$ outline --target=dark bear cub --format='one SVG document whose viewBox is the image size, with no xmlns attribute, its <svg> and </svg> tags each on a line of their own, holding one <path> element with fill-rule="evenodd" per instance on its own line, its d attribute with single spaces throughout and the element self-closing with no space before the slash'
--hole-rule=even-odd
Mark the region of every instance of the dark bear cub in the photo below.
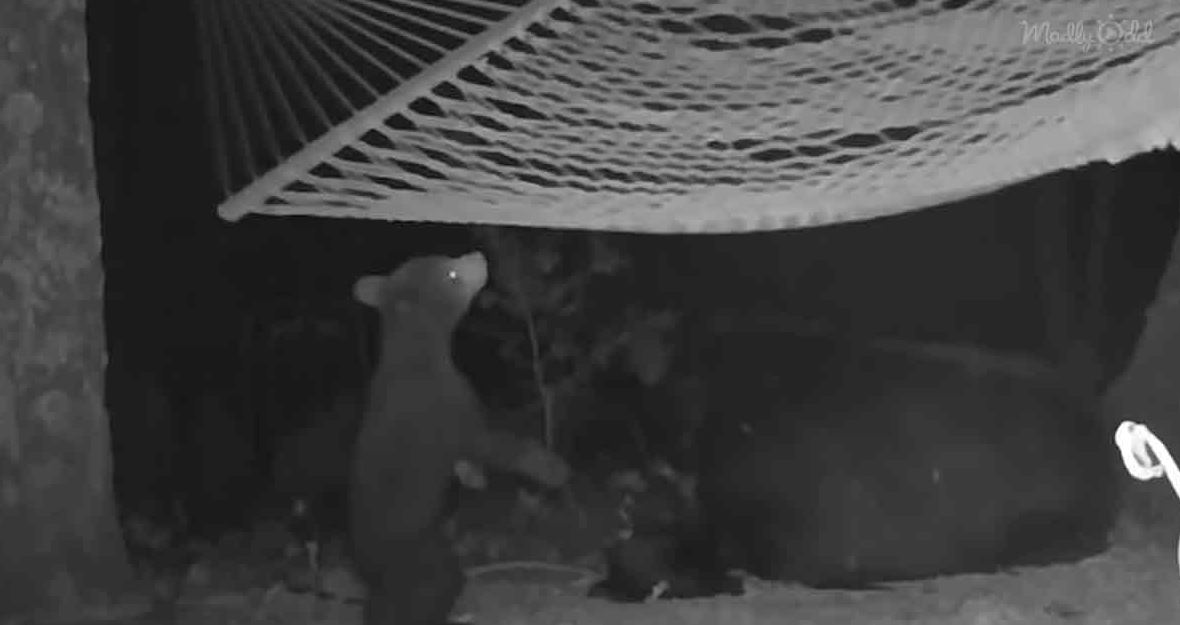
<svg viewBox="0 0 1180 625">
<path fill-rule="evenodd" d="M 713 596 L 721 594 L 737 595 L 743 592 L 743 581 L 726 570 L 719 551 L 696 502 L 693 481 L 665 464 L 657 462 L 648 468 L 639 487 L 625 495 L 621 512 L 624 518 L 624 527 L 617 539 L 606 549 L 607 575 L 591 589 L 590 595 L 625 602 L 636 602 L 654 599 L 680 599 Z"/>
<path fill-rule="evenodd" d="M 451 359 L 452 333 L 487 280 L 487 263 L 482 253 L 474 252 L 460 257 L 430 256 L 411 259 L 386 276 L 365 276 L 358 280 L 353 291 L 357 299 L 380 312 L 380 346 L 377 365 L 370 384 L 365 412 L 354 450 L 349 493 L 350 535 L 356 569 L 369 588 L 363 616 L 367 625 L 432 625 L 445 622 L 464 585 L 464 573 L 441 529 L 444 500 L 455 469 L 460 462 L 472 462 L 529 476 L 547 486 L 559 486 L 569 474 L 563 461 L 539 445 L 486 429 L 482 406 L 467 379 L 458 370 Z"/>
</svg>

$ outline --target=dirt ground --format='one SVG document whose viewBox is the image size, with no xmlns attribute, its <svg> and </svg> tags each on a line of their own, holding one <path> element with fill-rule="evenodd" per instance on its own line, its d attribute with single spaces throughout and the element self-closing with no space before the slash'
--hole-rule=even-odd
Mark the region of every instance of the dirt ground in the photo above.
<svg viewBox="0 0 1180 625">
<path fill-rule="evenodd" d="M 1175 539 L 1180 530 L 1174 515 L 1148 530 L 1125 514 L 1109 551 L 1076 563 L 982 575 L 960 575 L 900 584 L 873 591 L 825 591 L 748 579 L 744 596 L 622 604 L 585 596 L 602 567 L 599 545 L 610 532 L 611 501 L 584 499 L 579 506 L 549 507 L 542 502 L 517 498 L 487 499 L 459 513 L 454 531 L 457 548 L 469 566 L 470 582 L 455 612 L 476 625 L 636 625 L 712 623 L 735 624 L 845 625 L 849 623 L 971 625 L 1045 624 L 1163 625 L 1180 622 L 1180 577 Z M 336 545 L 326 545 L 320 579 L 321 596 L 296 590 L 307 586 L 303 556 L 290 552 L 289 537 L 280 530 L 255 533 L 247 542 L 231 540 L 210 548 L 169 587 L 167 575 L 157 573 L 150 581 L 157 598 L 154 610 L 150 599 L 122 600 L 100 614 L 56 616 L 55 623 L 279 624 L 360 624 L 360 588 L 349 574 Z"/>
<path fill-rule="evenodd" d="M 570 589 L 530 587 L 527 592 L 511 584 L 482 584 L 471 588 L 466 599 L 478 623 L 592 624 L 720 623 L 733 624 L 786 623 L 808 625 L 862 623 L 887 624 L 1001 625 L 1006 624 L 1084 624 L 1157 625 L 1180 622 L 1180 585 L 1174 553 L 1157 550 L 1120 547 L 1080 563 L 994 575 L 964 575 L 901 585 L 886 590 L 865 592 L 823 591 L 766 583 L 750 583 L 745 596 L 686 601 L 663 601 L 637 605 L 622 605 L 587 599 Z"/>
<path fill-rule="evenodd" d="M 1107 552 L 1078 563 L 987 575 L 961 575 L 898 585 L 879 591 L 819 591 L 795 586 L 749 581 L 745 596 L 675 601 L 653 601 L 642 604 L 620 604 L 585 597 L 587 579 L 474 579 L 459 606 L 477 625 L 638 625 L 712 623 L 743 625 L 790 623 L 794 625 L 843 625 L 857 623 L 923 625 L 1091 624 L 1152 625 L 1180 623 L 1180 585 L 1175 550 L 1139 540 L 1137 544 L 1119 544 Z M 185 622 L 296 623 L 359 623 L 357 607 L 334 605 L 305 598 L 272 596 L 269 606 L 259 605 L 251 620 L 194 620 Z M 538 571 L 540 578 L 562 576 Z"/>
</svg>

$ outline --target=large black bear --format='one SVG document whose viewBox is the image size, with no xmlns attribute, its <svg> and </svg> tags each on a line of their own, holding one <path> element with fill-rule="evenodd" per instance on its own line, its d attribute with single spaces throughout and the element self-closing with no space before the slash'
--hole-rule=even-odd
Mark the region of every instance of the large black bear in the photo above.
<svg viewBox="0 0 1180 625">
<path fill-rule="evenodd" d="M 978 349 L 757 333 L 727 333 L 696 351 L 680 376 L 695 377 L 694 394 L 679 405 L 701 411 L 702 428 L 697 438 L 697 508 L 691 521 L 661 522 L 616 544 L 608 553 L 611 571 L 595 593 L 622 600 L 643 599 L 659 581 L 670 590 L 662 596 L 696 596 L 736 591 L 724 572 L 737 568 L 762 578 L 797 582 L 816 587 L 865 588 L 876 583 L 1078 559 L 1104 549 L 1117 509 L 1117 461 L 1111 435 L 1096 414 L 1097 399 L 1075 389 L 1046 365 Z"/>
<path fill-rule="evenodd" d="M 445 495 L 458 462 L 469 461 L 523 474 L 552 487 L 563 483 L 569 473 L 563 461 L 536 444 L 487 430 L 481 401 L 451 360 L 452 333 L 488 277 L 485 256 L 475 252 L 459 257 L 430 256 L 411 259 L 386 276 L 365 276 L 358 280 L 353 291 L 358 300 L 377 309 L 381 318 L 381 346 L 353 456 L 349 494 L 350 535 L 356 569 L 369 588 L 363 616 L 366 625 L 434 625 L 445 621 L 463 587 L 464 573 L 440 527 Z"/>
<path fill-rule="evenodd" d="M 977 350 L 948 354 L 919 346 L 859 344 L 819 337 L 781 339 L 755 334 L 728 336 L 708 350 L 698 496 L 723 560 L 758 576 L 822 587 L 863 587 L 875 583 L 1074 559 L 1103 550 L 1116 512 L 1117 463 L 1110 435 L 1096 413 L 1097 399 L 1072 390 L 1046 367 Z"/>
</svg>

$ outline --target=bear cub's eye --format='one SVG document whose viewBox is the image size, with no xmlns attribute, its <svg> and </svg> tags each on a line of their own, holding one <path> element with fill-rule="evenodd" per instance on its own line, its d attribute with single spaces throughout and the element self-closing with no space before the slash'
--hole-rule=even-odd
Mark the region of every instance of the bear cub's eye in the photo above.
<svg viewBox="0 0 1180 625">
<path fill-rule="evenodd" d="M 459 277 L 458 270 L 452 269 L 447 272 L 447 279 L 451 281 L 457 281 Z"/>
</svg>

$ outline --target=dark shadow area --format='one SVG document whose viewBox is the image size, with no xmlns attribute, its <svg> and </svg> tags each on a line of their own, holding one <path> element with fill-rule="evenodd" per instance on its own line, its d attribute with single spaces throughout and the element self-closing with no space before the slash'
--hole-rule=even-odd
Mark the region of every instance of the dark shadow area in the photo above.
<svg viewBox="0 0 1180 625">
<path fill-rule="evenodd" d="M 108 367 L 107 402 L 113 430 L 116 494 L 125 515 L 143 515 L 213 537 L 269 516 L 284 516 L 291 492 L 341 493 L 362 389 L 372 368 L 374 317 L 352 299 L 352 284 L 363 273 L 385 273 L 410 257 L 431 253 L 454 255 L 484 246 L 488 235 L 460 226 L 252 216 L 233 224 L 221 221 L 192 18 L 181 4 L 151 0 L 92 0 L 88 5 L 94 132 L 102 221 Z M 630 270 L 595 278 L 593 294 L 575 311 L 583 343 L 624 310 L 672 311 L 677 322 L 656 341 L 672 363 L 648 382 L 620 357 L 602 359 L 568 402 L 582 411 L 561 412 L 554 441 L 582 475 L 632 468 L 656 456 L 671 458 L 687 470 L 707 470 L 694 436 L 702 418 L 715 428 L 728 410 L 714 399 L 707 415 L 692 414 L 694 394 L 720 386 L 697 357 L 753 334 L 783 347 L 775 353 L 730 351 L 750 377 L 771 367 L 784 379 L 764 405 L 822 390 L 825 403 L 846 393 L 825 363 L 848 342 L 887 346 L 925 368 L 934 352 L 952 369 L 975 357 L 996 355 L 991 372 L 1014 373 L 1007 363 L 1032 360 L 1064 381 L 1062 395 L 1095 397 L 1127 366 L 1177 231 L 1180 155 L 1168 152 L 1144 155 L 1117 166 L 1097 165 L 1047 176 L 982 197 L 888 218 L 803 230 L 751 234 L 682 236 L 564 233 L 559 254 L 588 255 L 588 239 L 598 238 L 628 260 Z M 515 328 L 491 307 L 476 307 L 459 332 L 457 360 L 498 418 L 534 437 L 543 437 L 528 373 L 507 364 L 498 335 L 480 332 L 486 323 Z M 920 405 L 932 374 L 895 379 Z M 998 383 L 971 387 L 983 404 L 1008 390 Z M 932 413 L 933 448 L 951 446 Z M 750 497 L 788 497 L 781 488 L 762 485 Z M 764 456 L 799 450 L 796 436 Z M 503 287 L 494 270 L 502 258 L 487 248 L 495 286 Z M 1038 419 L 1039 396 L 1018 409 Z M 944 572 L 919 562 L 905 571 Z M 951 404 L 946 385 L 932 402 Z M 740 420 L 750 407 L 733 405 L 733 419 Z M 787 407 L 779 412 L 798 417 L 804 410 Z M 885 376 L 857 384 L 888 384 Z"/>
</svg>

